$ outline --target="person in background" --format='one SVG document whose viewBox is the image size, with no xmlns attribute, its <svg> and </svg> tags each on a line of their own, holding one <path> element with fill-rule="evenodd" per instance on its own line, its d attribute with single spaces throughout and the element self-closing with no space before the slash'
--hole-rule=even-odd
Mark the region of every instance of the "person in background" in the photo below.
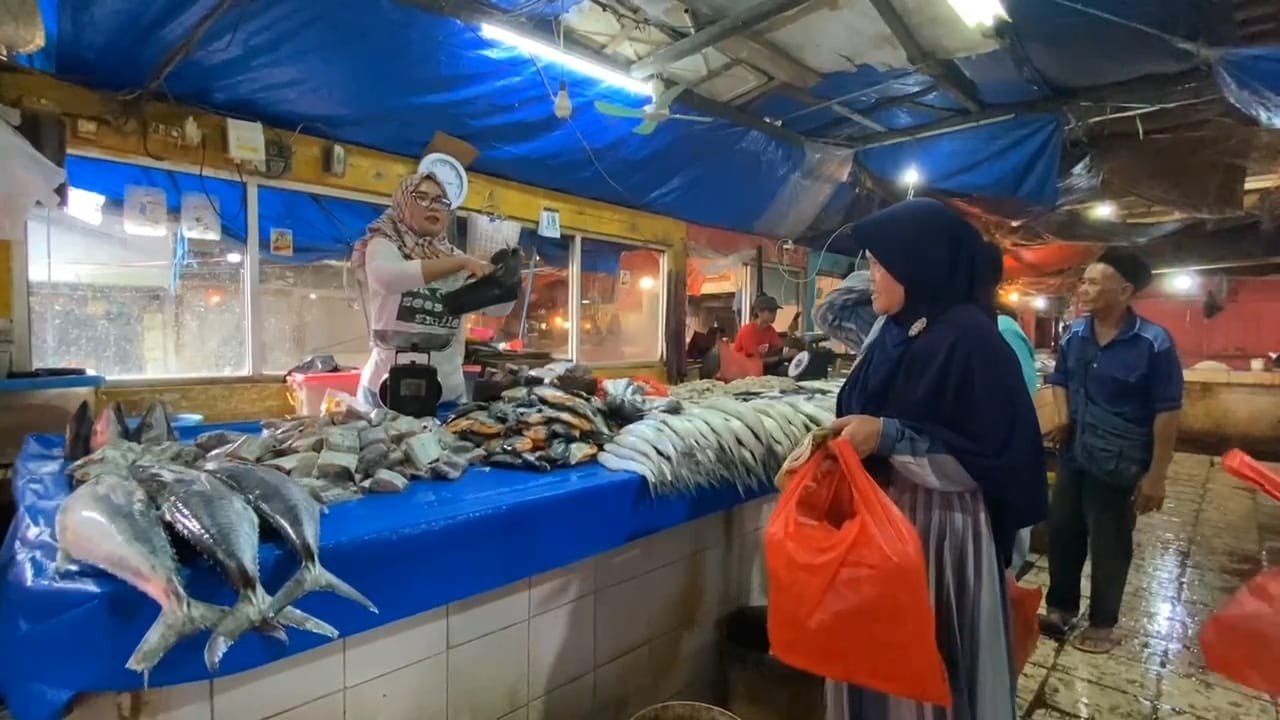
<svg viewBox="0 0 1280 720">
<path fill-rule="evenodd" d="M 854 242 L 870 256 L 872 308 L 882 319 L 877 332 L 853 317 L 843 324 L 874 336 L 864 345 L 858 362 L 839 393 L 834 430 L 850 443 L 918 531 L 923 544 L 936 616 L 936 640 L 948 671 L 954 706 L 948 710 L 832 681 L 827 681 L 826 720 L 1014 720 L 1016 713 L 1005 585 L 1016 530 L 1042 520 L 1047 512 L 1047 488 L 1025 479 L 1044 475 L 1044 457 L 1034 405 L 1021 383 L 1017 360 L 998 333 L 991 297 L 997 284 L 980 233 L 958 213 L 934 199 L 913 199 L 872 215 L 853 227 Z"/>
<path fill-rule="evenodd" d="M 740 329 L 734 343 L 734 349 L 750 357 L 760 358 L 764 363 L 766 374 L 772 368 L 794 357 L 796 353 L 794 349 L 785 347 L 781 336 L 773 325 L 776 321 L 779 305 L 776 299 L 766 294 L 756 296 L 751 308 L 751 322 Z"/>
<path fill-rule="evenodd" d="M 1088 627 L 1076 636 L 1073 645 L 1084 653 L 1108 653 L 1119 644 L 1115 632 L 1133 553 L 1133 533 L 1137 516 L 1162 509 L 1166 493 L 1166 474 L 1173 456 L 1178 415 L 1183 398 L 1183 373 L 1174 342 L 1167 330 L 1136 314 L 1129 304 L 1152 281 L 1152 272 L 1141 258 L 1124 250 L 1108 250 L 1086 269 L 1077 291 L 1081 309 L 1089 315 L 1072 323 L 1059 348 L 1055 369 L 1048 379 L 1058 403 L 1068 407 L 1070 423 L 1052 434 L 1061 454 L 1051 507 L 1050 582 L 1041 629 L 1053 638 L 1066 639 L 1073 627 L 1080 608 L 1082 571 L 1087 557 L 1093 558 Z"/>
</svg>

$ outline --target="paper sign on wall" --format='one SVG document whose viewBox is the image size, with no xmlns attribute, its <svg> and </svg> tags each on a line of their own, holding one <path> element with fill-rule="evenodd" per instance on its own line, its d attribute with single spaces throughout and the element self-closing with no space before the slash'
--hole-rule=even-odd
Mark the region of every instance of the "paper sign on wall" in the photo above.
<svg viewBox="0 0 1280 720">
<path fill-rule="evenodd" d="M 218 211 L 217 200 L 202 192 L 186 192 L 181 195 L 181 210 L 180 221 L 183 234 L 188 239 L 217 241 L 221 239 L 221 221 Z"/>
<path fill-rule="evenodd" d="M 629 270 L 620 270 L 618 276 L 618 282 L 619 286 L 625 288 L 631 286 L 631 274 Z"/>
<path fill-rule="evenodd" d="M 284 228 L 272 228 L 270 234 L 270 253 L 274 255 L 292 256 L 294 251 L 294 238 L 291 230 Z"/>
<path fill-rule="evenodd" d="M 123 212 L 123 228 L 127 234 L 146 236 L 162 236 L 168 234 L 168 220 L 167 197 L 165 191 L 158 187 L 127 185 L 125 189 Z"/>
<path fill-rule="evenodd" d="M 538 229 L 538 235 L 551 238 L 561 238 L 561 233 L 560 218 L 558 210 L 544 208 L 541 212 Z"/>
</svg>

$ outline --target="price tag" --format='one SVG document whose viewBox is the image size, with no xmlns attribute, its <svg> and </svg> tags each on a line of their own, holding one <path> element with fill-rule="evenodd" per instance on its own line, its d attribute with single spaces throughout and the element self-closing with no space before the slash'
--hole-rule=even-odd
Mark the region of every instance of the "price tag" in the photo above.
<svg viewBox="0 0 1280 720">
<path fill-rule="evenodd" d="M 294 249 L 294 238 L 291 230 L 284 228 L 272 228 L 270 235 L 270 253 L 275 255 L 292 256 Z"/>
<path fill-rule="evenodd" d="M 544 208 L 541 212 L 538 229 L 538 235 L 551 238 L 561 238 L 561 232 L 560 218 L 558 210 Z"/>
</svg>

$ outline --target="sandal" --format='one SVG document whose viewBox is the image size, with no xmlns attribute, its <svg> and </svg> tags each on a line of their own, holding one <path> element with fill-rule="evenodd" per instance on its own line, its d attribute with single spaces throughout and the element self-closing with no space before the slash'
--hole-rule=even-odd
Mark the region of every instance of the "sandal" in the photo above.
<svg viewBox="0 0 1280 720">
<path fill-rule="evenodd" d="M 1070 634 L 1076 623 L 1076 617 L 1058 610 L 1050 610 L 1046 613 L 1039 616 L 1039 629 L 1041 634 L 1057 642 L 1065 641 Z"/>
<path fill-rule="evenodd" d="M 1073 648 L 1086 654 L 1101 655 L 1108 654 L 1120 645 L 1120 640 L 1116 635 L 1113 628 L 1096 628 L 1091 626 L 1080 632 L 1072 641 Z"/>
</svg>

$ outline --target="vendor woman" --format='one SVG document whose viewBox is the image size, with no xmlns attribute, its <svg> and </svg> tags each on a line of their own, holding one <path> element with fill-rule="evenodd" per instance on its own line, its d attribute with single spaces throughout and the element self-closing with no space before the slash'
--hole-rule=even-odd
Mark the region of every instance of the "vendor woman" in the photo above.
<svg viewBox="0 0 1280 720">
<path fill-rule="evenodd" d="M 441 403 L 464 402 L 466 393 L 462 367 L 465 343 L 462 319 L 448 314 L 441 305 L 441 296 L 471 279 L 489 274 L 494 269 L 488 262 L 469 257 L 451 243 L 447 233 L 452 224 L 453 212 L 464 198 L 450 197 L 440 179 L 430 173 L 409 175 L 399 186 L 388 209 L 367 228 L 366 235 L 353 247 L 352 266 L 361 287 L 371 338 L 371 353 L 361 372 L 359 398 L 371 407 L 382 407 L 386 396 L 379 393 L 398 352 L 428 353 L 430 365 L 436 368 L 442 389 Z M 510 312 L 511 303 L 487 309 L 485 313 L 500 316 Z"/>
</svg>

